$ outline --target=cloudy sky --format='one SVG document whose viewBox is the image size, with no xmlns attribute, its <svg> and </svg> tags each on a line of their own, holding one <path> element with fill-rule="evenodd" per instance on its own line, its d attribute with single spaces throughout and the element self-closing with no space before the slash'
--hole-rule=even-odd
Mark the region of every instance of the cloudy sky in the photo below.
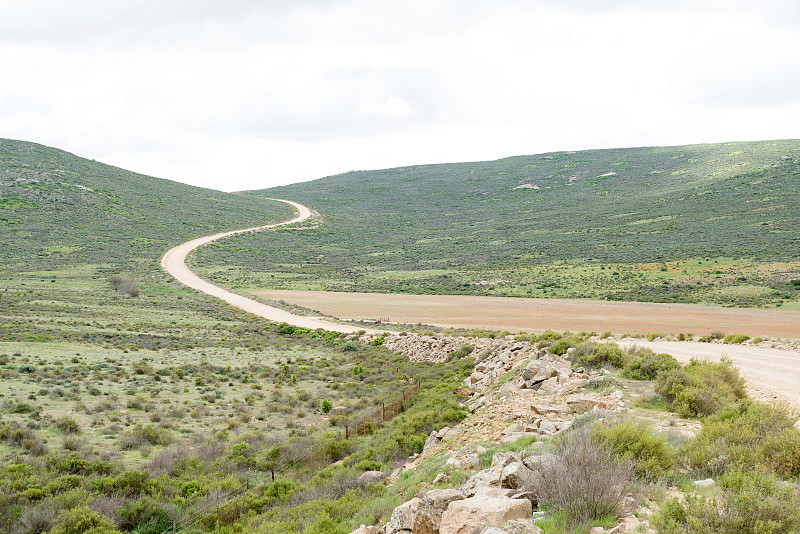
<svg viewBox="0 0 800 534">
<path fill-rule="evenodd" d="M 159 0 L 0 0 L 0 136 L 38 142 L 128 169 L 188 183 L 230 191 L 268 187 L 347 171 L 439 162 L 481 160 L 559 150 L 800 137 L 800 2 L 789 0 L 752 1 L 520 0 L 471 1 L 467 0 Z"/>
</svg>

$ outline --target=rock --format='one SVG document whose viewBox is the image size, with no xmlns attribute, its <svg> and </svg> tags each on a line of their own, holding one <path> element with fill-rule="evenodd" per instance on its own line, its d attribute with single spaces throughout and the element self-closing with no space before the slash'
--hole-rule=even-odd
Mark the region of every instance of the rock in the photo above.
<svg viewBox="0 0 800 534">
<path fill-rule="evenodd" d="M 693 484 L 694 487 L 700 489 L 709 488 L 715 486 L 715 481 L 711 478 L 710 478 L 702 480 L 694 481 Z"/>
<path fill-rule="evenodd" d="M 427 438 L 423 447 L 423 452 L 424 452 L 437 445 L 441 442 L 438 432 L 434 430 L 431 433 L 428 438 Z"/>
<path fill-rule="evenodd" d="M 451 457 L 445 462 L 445 467 L 449 469 L 457 469 L 461 467 L 461 463 L 458 459 Z"/>
<path fill-rule="evenodd" d="M 432 482 L 433 486 L 434 485 L 445 482 L 448 480 L 448 476 L 444 473 L 439 473 L 434 479 Z"/>
<path fill-rule="evenodd" d="M 387 473 L 380 471 L 366 471 L 359 476 L 357 480 L 357 484 L 361 486 L 365 486 L 374 484 L 382 482 L 383 480 L 387 478 Z"/>
<path fill-rule="evenodd" d="M 542 419 L 539 425 L 538 430 L 540 434 L 547 435 L 553 434 L 558 431 L 557 427 L 550 420 L 546 419 Z"/>
<path fill-rule="evenodd" d="M 475 474 L 461 487 L 461 491 L 465 494 L 471 496 L 475 495 L 479 487 L 494 487 L 499 488 L 499 484 L 501 472 L 501 468 L 490 468 L 480 471 Z"/>
<path fill-rule="evenodd" d="M 622 522 L 617 525 L 608 532 L 608 534 L 615 534 L 640 532 L 655 533 L 650 527 L 649 521 L 645 520 L 641 520 L 634 516 L 628 516 L 623 519 Z"/>
<path fill-rule="evenodd" d="M 480 495 L 467 499 L 451 502 L 442 517 L 439 534 L 477 534 L 486 526 L 502 526 L 510 520 L 527 518 L 532 512 L 532 506 L 529 500 L 523 499 L 496 498 Z"/>
<path fill-rule="evenodd" d="M 524 491 L 526 492 L 516 493 L 509 496 L 513 499 L 526 499 L 530 501 L 535 509 L 538 505 L 538 497 L 537 493 L 532 492 L 528 491 Z"/>
<path fill-rule="evenodd" d="M 592 527 L 589 532 L 589 534 L 604 534 L 605 530 L 603 527 Z"/>
<path fill-rule="evenodd" d="M 536 385 L 535 389 L 539 392 L 539 394 L 547 395 L 555 393 L 559 388 L 560 383 L 558 377 L 554 377 L 543 381 Z"/>
<path fill-rule="evenodd" d="M 474 371 L 470 376 L 469 379 L 471 384 L 475 384 L 479 382 L 485 378 L 487 376 L 483 373 L 478 371 Z"/>
<path fill-rule="evenodd" d="M 549 413 L 554 413 L 559 414 L 564 413 L 565 410 L 562 408 L 558 408 L 554 406 L 545 404 L 537 403 L 529 405 L 534 414 L 545 416 Z"/>
<path fill-rule="evenodd" d="M 517 455 L 511 451 L 507 453 L 495 453 L 492 457 L 492 461 L 491 468 L 503 468 L 513 463 L 517 463 L 521 461 Z"/>
<path fill-rule="evenodd" d="M 548 379 L 558 376 L 558 370 L 553 364 L 540 360 L 532 360 L 521 373 L 526 386 L 530 389 L 538 389 L 538 385 Z"/>
<path fill-rule="evenodd" d="M 414 522 L 423 504 L 422 500 L 418 498 L 413 498 L 394 509 L 392 513 L 386 529 L 386 534 L 395 534 L 404 531 L 412 531 L 414 526 Z"/>
<path fill-rule="evenodd" d="M 480 534 L 507 534 L 509 533 L 505 530 L 501 529 L 497 527 L 486 527 L 480 531 Z"/>
<path fill-rule="evenodd" d="M 443 489 L 439 490 L 432 490 L 426 493 L 423 499 L 423 503 L 414 521 L 413 534 L 438 534 L 440 527 L 440 522 L 443 514 L 451 502 L 464 499 L 464 495 L 457 490 L 451 489 Z"/>
<path fill-rule="evenodd" d="M 467 396 L 471 396 L 475 394 L 476 393 L 466 387 L 462 386 L 461 386 L 456 389 L 453 393 L 457 395 Z"/>
<path fill-rule="evenodd" d="M 568 397 L 566 401 L 567 406 L 569 407 L 572 413 L 583 413 L 591 410 L 596 407 L 599 408 L 606 408 L 609 406 L 601 399 L 594 396 L 582 394 L 573 394 Z"/>
<path fill-rule="evenodd" d="M 510 520 L 505 526 L 505 531 L 509 534 L 544 534 L 544 531 L 529 519 L 519 519 L 515 520 Z"/>
<path fill-rule="evenodd" d="M 519 423 L 513 423 L 502 431 L 502 435 L 507 435 L 519 432 L 523 429 Z"/>
<path fill-rule="evenodd" d="M 502 469 L 500 477 L 500 486 L 504 488 L 529 491 L 537 491 L 542 483 L 542 476 L 541 474 L 526 467 L 523 463 L 518 461 L 510 464 Z"/>
</svg>

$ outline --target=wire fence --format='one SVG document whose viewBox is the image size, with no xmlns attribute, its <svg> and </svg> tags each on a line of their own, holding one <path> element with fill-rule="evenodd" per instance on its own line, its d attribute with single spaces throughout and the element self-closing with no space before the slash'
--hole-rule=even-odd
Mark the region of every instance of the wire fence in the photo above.
<svg viewBox="0 0 800 534">
<path fill-rule="evenodd" d="M 195 528 L 215 514 L 216 527 L 219 528 L 220 510 L 227 504 L 245 495 L 249 490 L 269 481 L 270 475 L 272 480 L 287 473 L 298 465 L 320 459 L 326 447 L 326 443 L 319 443 L 303 455 L 292 459 L 283 463 L 269 472 L 263 471 L 257 472 L 254 478 L 249 471 L 245 482 L 229 492 L 225 492 L 223 496 L 218 492 L 203 505 L 193 510 L 184 520 L 173 522 L 172 526 L 161 534 L 182 532 Z M 415 383 L 411 387 L 404 389 L 398 397 L 390 402 L 384 402 L 377 408 L 353 421 L 347 421 L 341 437 L 346 440 L 356 436 L 369 434 L 404 411 L 407 402 L 419 388 L 419 384 Z"/>
</svg>

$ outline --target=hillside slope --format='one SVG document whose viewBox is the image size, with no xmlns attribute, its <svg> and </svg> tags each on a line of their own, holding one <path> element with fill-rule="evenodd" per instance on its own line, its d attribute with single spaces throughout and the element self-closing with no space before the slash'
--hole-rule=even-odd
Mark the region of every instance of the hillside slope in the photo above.
<svg viewBox="0 0 800 534">
<path fill-rule="evenodd" d="M 268 287 L 575 297 L 696 302 L 748 305 L 795 299 L 789 285 L 800 259 L 800 207 L 795 199 L 800 186 L 800 140 L 787 140 L 686 146 L 579 151 L 515 157 L 495 161 L 421 166 L 372 171 L 360 171 L 257 192 L 301 201 L 324 215 L 322 227 L 273 246 L 263 246 L 263 236 L 246 236 L 206 251 L 200 259 L 207 267 L 230 262 L 266 274 L 253 277 L 237 272 L 216 274 L 223 282 Z M 774 262 L 789 262 L 765 269 Z"/>
<path fill-rule="evenodd" d="M 87 263 L 112 263 L 127 266 L 131 262 L 146 261 L 157 264 L 160 255 L 169 245 L 224 229 L 233 229 L 288 217 L 292 210 L 286 205 L 250 196 L 236 195 L 190 186 L 167 180 L 146 176 L 76 156 L 64 151 L 28 142 L 0 139 L 0 256 L 5 269 L 69 265 Z"/>
</svg>

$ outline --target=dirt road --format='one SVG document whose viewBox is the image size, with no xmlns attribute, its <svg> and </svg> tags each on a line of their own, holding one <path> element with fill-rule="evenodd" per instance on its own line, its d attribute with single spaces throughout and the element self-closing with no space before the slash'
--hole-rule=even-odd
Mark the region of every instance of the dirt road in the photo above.
<svg viewBox="0 0 800 534">
<path fill-rule="evenodd" d="M 800 410 L 800 352 L 759 347 L 691 342 L 656 342 L 620 340 L 616 342 L 625 348 L 633 344 L 650 348 L 655 351 L 668 353 L 680 361 L 687 362 L 692 358 L 706 359 L 716 361 L 725 356 L 732 360 L 746 380 L 749 394 L 755 398 L 769 402 L 786 402 Z"/>
<path fill-rule="evenodd" d="M 300 327 L 313 329 L 320 328 L 328 330 L 349 333 L 355 332 L 362 329 L 355 327 L 331 323 L 318 319 L 295 315 L 285 311 L 233 293 L 202 279 L 189 270 L 185 263 L 186 258 L 191 252 L 200 247 L 222 238 L 238 234 L 260 231 L 303 221 L 311 217 L 310 209 L 296 202 L 278 199 L 271 199 L 287 203 L 293 206 L 297 211 L 297 215 L 292 219 L 285 222 L 220 233 L 195 239 L 180 245 L 168 251 L 163 257 L 161 263 L 162 268 L 184 285 L 218 298 L 240 309 L 275 322 L 286 322 Z"/>
<path fill-rule="evenodd" d="M 765 330 L 776 330 L 771 334 L 795 337 L 799 325 L 796 312 L 784 313 L 750 310 L 706 309 L 698 306 L 639 303 L 614 303 L 594 302 L 592 311 L 573 309 L 587 304 L 582 301 L 549 301 L 547 309 L 520 309 L 524 301 L 537 299 L 506 299 L 465 297 L 356 294 L 340 294 L 320 292 L 264 292 L 271 297 L 280 298 L 314 309 L 320 309 L 334 316 L 354 316 L 355 309 L 372 317 L 389 317 L 396 321 L 477 328 L 526 330 L 535 331 L 547 328 L 580 330 L 645 331 L 649 330 L 702 333 L 705 328 L 726 329 L 759 335 Z M 738 366 L 746 380 L 751 395 L 762 400 L 785 402 L 800 410 L 800 352 L 760 347 L 684 342 L 637 342 L 637 344 L 670 354 L 684 362 L 694 357 L 717 360 L 726 355 Z M 233 293 L 199 278 L 184 265 L 187 255 L 197 248 L 227 236 L 268 229 L 303 221 L 311 217 L 311 212 L 306 206 L 290 201 L 280 200 L 294 206 L 298 213 L 293 219 L 280 223 L 221 233 L 196 239 L 173 248 L 164 255 L 161 264 L 166 271 L 187 286 L 221 299 L 238 308 L 275 322 L 285 322 L 305 328 L 317 328 L 350 333 L 361 328 L 330 323 L 320 319 L 298 316 Z M 632 316 L 629 306 L 641 306 Z M 630 345 L 634 341 L 622 340 L 619 344 Z"/>
</svg>

